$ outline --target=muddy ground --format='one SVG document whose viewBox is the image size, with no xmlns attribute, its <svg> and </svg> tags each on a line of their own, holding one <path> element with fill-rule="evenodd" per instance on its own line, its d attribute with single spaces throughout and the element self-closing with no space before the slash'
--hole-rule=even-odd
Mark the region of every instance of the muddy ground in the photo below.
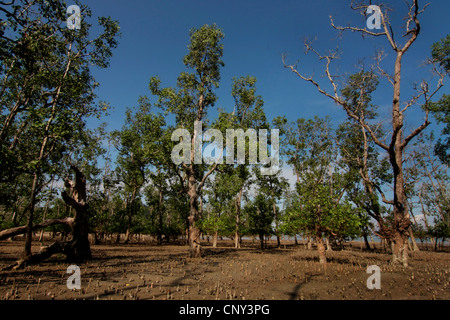
<svg viewBox="0 0 450 320">
<path fill-rule="evenodd" d="M 344 251 L 327 252 L 328 264 L 325 268 L 319 264 L 315 250 L 307 250 L 302 244 L 296 245 L 287 241 L 278 249 L 274 244 L 266 250 L 258 249 L 258 242 L 247 241 L 240 250 L 233 249 L 231 241 L 220 241 L 216 249 L 205 243 L 203 259 L 190 259 L 187 254 L 188 248 L 183 245 L 170 245 L 158 246 L 152 243 L 112 244 L 92 245 L 93 260 L 79 265 L 81 272 L 81 290 L 69 290 L 66 283 L 71 274 L 66 273 L 69 264 L 64 261 L 64 256 L 54 256 L 44 263 L 16 271 L 0 271 L 0 299 L 36 300 L 63 299 L 142 300 L 146 299 L 205 300 L 225 299 L 244 300 L 326 300 L 331 299 L 374 300 L 450 299 L 450 252 L 425 251 L 411 253 L 410 265 L 407 269 L 389 264 L 391 257 L 389 253 L 362 251 L 359 244 L 347 245 Z M 0 242 L 0 270 L 16 261 L 23 249 L 23 239 Z M 381 270 L 381 289 L 368 290 L 367 285 L 369 275 L 366 271 L 369 265 L 378 265 Z M 33 252 L 38 252 L 42 243 L 34 242 Z M 52 244 L 46 240 L 45 245 Z"/>
</svg>

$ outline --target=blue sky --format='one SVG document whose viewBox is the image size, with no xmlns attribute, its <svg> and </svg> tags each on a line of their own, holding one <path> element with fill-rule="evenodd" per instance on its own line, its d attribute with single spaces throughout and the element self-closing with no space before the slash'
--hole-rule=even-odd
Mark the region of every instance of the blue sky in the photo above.
<svg viewBox="0 0 450 320">
<path fill-rule="evenodd" d="M 148 84 L 151 76 L 160 76 L 163 86 L 174 86 L 178 75 L 185 70 L 182 59 L 186 53 L 189 40 L 189 29 L 215 23 L 224 30 L 224 58 L 225 66 L 222 70 L 220 87 L 216 92 L 219 98 L 216 107 L 232 110 L 231 81 L 233 77 L 249 75 L 257 77 L 258 92 L 265 100 L 265 110 L 269 119 L 284 114 L 291 122 L 298 118 L 329 115 L 336 124 L 345 119 L 345 113 L 329 99 L 320 95 L 314 87 L 298 78 L 283 66 L 281 57 L 284 52 L 288 55 L 288 62 L 299 61 L 299 69 L 308 74 L 314 73 L 319 81 L 323 71 L 322 65 L 313 55 L 304 56 L 303 39 L 317 37 L 315 47 L 322 52 L 339 46 L 342 53 L 341 59 L 336 62 L 337 72 L 341 74 L 356 72 L 355 66 L 361 58 L 368 65 L 372 62 L 371 58 L 377 49 L 384 48 L 388 54 L 385 65 L 388 71 L 392 70 L 394 55 L 384 37 L 362 39 L 361 35 L 348 32 L 341 38 L 337 37 L 338 33 L 331 27 L 329 16 L 333 15 L 336 25 L 350 25 L 364 28 L 365 19 L 349 7 L 351 1 L 319 0 L 314 1 L 292 0 L 273 1 L 265 0 L 161 0 L 157 1 L 145 0 L 85 0 L 95 16 L 110 16 L 120 22 L 122 36 L 108 69 L 94 71 L 94 76 L 101 86 L 97 92 L 99 99 L 110 102 L 114 109 L 109 117 L 101 119 L 109 124 L 108 130 L 119 129 L 123 126 L 125 108 L 137 105 L 139 95 L 148 95 L 154 102 L 156 98 L 149 95 Z M 422 28 L 421 36 L 404 58 L 402 97 L 407 99 L 411 94 L 412 83 L 431 78 L 426 68 L 419 67 L 430 54 L 430 45 L 446 36 L 450 28 L 448 16 L 450 5 L 449 0 L 430 0 L 431 4 L 420 17 Z M 383 80 L 374 98 L 382 117 L 388 119 L 393 89 Z M 401 39 L 403 18 L 407 8 L 404 1 L 390 1 L 394 10 L 390 14 L 399 42 Z M 407 116 L 408 125 L 412 127 L 423 119 L 422 113 L 412 109 Z M 450 92 L 447 85 L 439 94 Z M 89 126 L 96 126 L 97 122 L 91 121 Z"/>
</svg>

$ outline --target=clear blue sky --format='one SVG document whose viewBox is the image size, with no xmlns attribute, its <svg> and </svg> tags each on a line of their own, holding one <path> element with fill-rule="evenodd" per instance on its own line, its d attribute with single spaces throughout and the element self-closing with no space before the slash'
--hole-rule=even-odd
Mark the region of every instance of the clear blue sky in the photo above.
<svg viewBox="0 0 450 320">
<path fill-rule="evenodd" d="M 384 37 L 375 39 L 368 38 L 364 40 L 357 34 L 345 33 L 342 39 L 337 38 L 338 33 L 330 25 L 329 15 L 333 15 L 336 25 L 366 26 L 364 18 L 349 7 L 351 1 L 321 0 L 312 1 L 294 0 L 271 1 L 267 0 L 132 0 L 128 1 L 114 0 L 85 0 L 95 16 L 110 16 L 120 22 L 122 35 L 119 46 L 114 52 L 110 68 L 103 70 L 95 70 L 94 75 L 101 86 L 97 92 L 100 99 L 110 102 L 114 109 L 109 117 L 101 120 L 109 123 L 108 130 L 119 129 L 123 126 L 125 108 L 136 106 L 139 95 L 150 95 L 148 83 L 151 76 L 160 76 L 163 86 L 174 86 L 179 73 L 185 70 L 182 59 L 186 53 L 189 40 L 189 29 L 215 23 L 225 32 L 224 51 L 221 87 L 216 91 L 219 98 L 216 106 L 232 111 L 233 101 L 230 94 L 232 77 L 251 75 L 258 79 L 257 88 L 265 103 L 265 109 L 269 119 L 279 115 L 285 115 L 292 121 L 298 118 L 330 115 L 336 124 L 345 119 L 345 112 L 317 92 L 314 87 L 300 79 L 283 67 L 281 57 L 283 53 L 288 54 L 288 61 L 294 62 L 300 59 L 299 68 L 309 74 L 313 71 L 318 80 L 323 74 L 322 64 L 311 55 L 304 56 L 303 39 L 317 37 L 316 48 L 322 52 L 339 46 L 342 51 L 342 59 L 336 62 L 340 74 L 355 72 L 355 64 L 362 58 L 368 66 L 376 49 L 383 48 L 389 55 L 386 59 L 386 70 L 392 70 L 393 53 Z M 430 54 L 430 45 L 446 36 L 450 29 L 449 11 L 450 0 L 428 0 L 432 3 L 421 16 L 422 32 L 419 39 L 404 59 L 402 98 L 410 97 L 411 83 L 431 78 L 424 68 L 419 67 Z M 391 20 L 396 29 L 397 39 L 401 41 L 403 17 L 407 9 L 403 0 L 389 1 L 395 10 L 391 13 Z M 380 111 L 387 119 L 393 90 L 383 81 L 374 100 L 380 107 Z M 423 119 L 423 113 L 412 110 L 407 116 L 410 127 Z M 449 85 L 439 94 L 450 92 Z M 91 121 L 90 125 L 95 126 L 97 122 Z"/>
</svg>

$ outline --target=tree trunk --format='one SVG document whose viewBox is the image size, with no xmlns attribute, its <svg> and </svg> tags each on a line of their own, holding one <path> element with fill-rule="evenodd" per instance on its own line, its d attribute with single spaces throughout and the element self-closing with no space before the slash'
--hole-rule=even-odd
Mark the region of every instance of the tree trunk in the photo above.
<svg viewBox="0 0 450 320">
<path fill-rule="evenodd" d="M 376 245 L 374 240 L 371 234 L 369 235 L 371 240 L 373 249 L 376 250 Z"/>
<path fill-rule="evenodd" d="M 236 206 L 236 211 L 235 230 L 235 248 L 240 248 L 240 237 L 239 230 L 240 222 L 241 202 L 242 197 L 243 193 L 243 186 L 239 192 L 238 197 L 235 204 Z"/>
<path fill-rule="evenodd" d="M 276 204 L 274 200 L 272 204 L 274 217 L 275 223 L 275 233 L 277 240 L 277 247 L 280 248 L 281 246 L 280 237 L 278 233 L 278 217 L 277 215 Z"/>
<path fill-rule="evenodd" d="M 326 240 L 326 251 L 333 251 L 330 244 L 329 238 L 327 235 Z"/>
<path fill-rule="evenodd" d="M 27 225 L 25 245 L 24 246 L 24 250 L 23 257 L 25 260 L 30 258 L 32 256 L 31 245 L 32 247 L 33 226 L 34 212 L 36 200 L 36 191 L 37 187 L 38 179 L 39 178 L 37 173 L 34 173 L 30 196 L 29 213 Z"/>
<path fill-rule="evenodd" d="M 159 219 L 158 224 L 158 245 L 162 245 L 162 241 L 163 223 L 163 218 L 162 205 L 163 197 L 161 187 L 160 185 L 159 192 L 158 211 L 158 215 Z"/>
<path fill-rule="evenodd" d="M 410 237 L 413 245 L 412 251 L 417 252 L 421 251 L 420 250 L 416 242 L 413 232 L 412 227 L 410 227 L 409 230 Z"/>
<path fill-rule="evenodd" d="M 408 265 L 408 238 L 405 239 L 404 233 L 398 230 L 397 231 L 392 241 L 392 261 L 394 264 L 398 263 L 403 265 L 405 267 L 409 266 Z"/>
<path fill-rule="evenodd" d="M 364 242 L 367 250 L 371 251 L 372 249 L 370 246 L 367 236 L 367 235 L 365 232 L 363 235 Z"/>
<path fill-rule="evenodd" d="M 218 232 L 216 229 L 213 239 L 213 248 L 216 248 L 217 247 L 218 237 Z"/>
<path fill-rule="evenodd" d="M 12 268 L 17 269 L 30 264 L 38 263 L 54 254 L 59 253 L 65 254 L 68 262 L 80 262 L 92 258 L 88 236 L 88 222 L 87 217 L 88 209 L 88 205 L 86 201 L 86 177 L 75 167 L 70 168 L 76 172 L 76 177 L 75 182 L 66 179 L 65 184 L 71 191 L 71 196 L 63 190 L 62 195 L 63 200 L 75 210 L 75 215 L 73 218 L 55 219 L 46 220 L 42 224 L 33 226 L 29 220 L 27 225 L 6 230 L 0 231 L 0 240 L 19 234 L 27 233 L 26 249 L 30 254 L 28 254 L 14 264 L 3 270 L 8 270 Z M 42 228 L 56 224 L 65 224 L 71 226 L 72 230 L 71 235 L 72 237 L 70 241 L 66 242 L 57 241 L 52 245 L 43 249 L 37 254 L 31 254 L 31 241 L 28 243 L 29 237 L 35 229 Z M 37 175 L 35 175 L 35 181 L 37 185 Z M 35 191 L 34 187 L 31 191 Z"/>
<path fill-rule="evenodd" d="M 127 244 L 129 243 L 130 237 L 130 230 L 127 226 L 127 229 L 125 235 L 124 243 Z"/>
<path fill-rule="evenodd" d="M 316 235 L 316 238 L 317 248 L 319 256 L 319 262 L 322 264 L 326 264 L 326 252 L 322 237 L 321 237 L 320 233 L 319 235 Z"/>
<path fill-rule="evenodd" d="M 265 245 L 264 236 L 265 235 L 261 233 L 259 234 L 260 244 L 260 248 L 263 249 L 264 249 Z"/>
<path fill-rule="evenodd" d="M 44 222 L 46 219 L 46 215 L 48 211 L 50 201 L 50 197 L 49 197 L 46 202 L 44 209 L 42 221 Z M 44 227 L 41 231 L 39 239 L 39 242 L 42 242 L 44 237 Z M 52 175 L 52 179 L 50 191 L 52 192 L 53 190 L 54 175 L 53 177 Z"/>
<path fill-rule="evenodd" d="M 307 237 L 308 240 L 307 249 L 310 250 L 312 249 L 312 238 L 309 234 Z"/>
<path fill-rule="evenodd" d="M 135 213 L 135 204 L 137 191 L 138 187 L 135 185 L 133 189 L 133 190 L 129 207 L 127 205 L 128 217 L 128 221 L 126 233 L 124 242 L 127 243 L 130 241 L 131 232 L 132 224 L 132 218 Z"/>
<path fill-rule="evenodd" d="M 92 258 L 88 236 L 88 207 L 86 191 L 86 178 L 82 172 L 74 166 L 70 168 L 76 172 L 75 182 L 66 179 L 66 186 L 70 188 L 73 194 L 70 196 L 65 192 L 62 193 L 63 200 L 75 209 L 75 213 L 74 222 L 72 228 L 72 239 L 70 245 L 72 249 L 67 255 L 68 262 L 69 261 L 77 262 L 87 260 Z"/>
<path fill-rule="evenodd" d="M 17 211 L 15 208 L 13 214 L 11 221 L 12 219 L 12 222 L 13 226 L 17 226 Z"/>
<path fill-rule="evenodd" d="M 200 234 L 200 229 L 195 225 L 199 218 L 198 205 L 198 200 L 197 183 L 194 175 L 193 174 L 189 176 L 189 191 L 188 191 L 190 207 L 190 214 L 188 218 L 189 226 L 188 225 L 189 239 L 189 256 L 192 258 L 197 258 L 201 257 L 202 252 L 201 251 Z"/>
</svg>

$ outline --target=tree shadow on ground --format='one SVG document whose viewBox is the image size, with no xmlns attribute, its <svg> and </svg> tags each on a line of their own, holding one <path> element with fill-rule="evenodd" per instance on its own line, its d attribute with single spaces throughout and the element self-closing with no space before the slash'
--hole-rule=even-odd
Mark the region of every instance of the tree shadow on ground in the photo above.
<svg viewBox="0 0 450 320">
<path fill-rule="evenodd" d="M 291 292 L 287 292 L 288 296 L 289 296 L 289 300 L 298 300 L 299 296 L 299 292 L 302 286 L 307 283 L 311 281 L 314 278 L 323 274 L 319 273 L 305 273 L 305 279 L 301 282 L 295 285 L 295 286 Z"/>
</svg>

